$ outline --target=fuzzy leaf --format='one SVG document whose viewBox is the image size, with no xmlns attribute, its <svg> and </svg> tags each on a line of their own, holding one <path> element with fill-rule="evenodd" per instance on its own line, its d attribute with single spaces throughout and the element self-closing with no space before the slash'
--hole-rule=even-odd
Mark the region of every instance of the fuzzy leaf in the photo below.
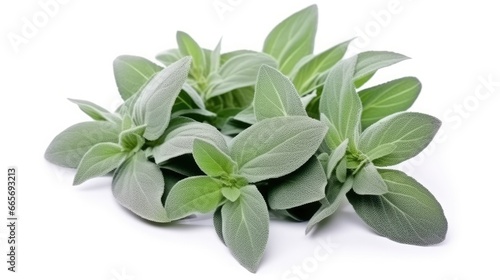
<svg viewBox="0 0 500 280">
<path fill-rule="evenodd" d="M 128 152 L 124 152 L 120 145 L 113 143 L 99 143 L 92 147 L 83 157 L 77 169 L 73 184 L 78 185 L 89 179 L 105 175 L 117 168 L 126 160 L 129 154 Z"/>
<path fill-rule="evenodd" d="M 290 74 L 295 65 L 304 57 L 312 53 L 314 48 L 314 42 L 317 30 L 318 14 L 318 10 L 316 5 L 312 5 L 292 15 L 277 25 L 269 34 L 265 40 L 263 51 L 277 59 L 279 63 L 279 70 L 286 75 Z"/>
<path fill-rule="evenodd" d="M 388 188 L 375 166 L 371 163 L 367 163 L 365 166 L 360 169 L 358 173 L 354 175 L 353 188 L 354 192 L 360 195 L 380 195 L 384 194 L 388 192 Z"/>
<path fill-rule="evenodd" d="M 348 193 L 349 202 L 353 205 L 356 212 L 364 221 L 381 235 L 397 242 L 423 246 L 436 244 L 442 242 L 445 238 L 447 230 L 447 221 L 442 208 L 439 203 L 431 193 L 419 183 L 415 180 L 402 172 L 393 170 L 384 170 L 380 172 L 390 191 L 382 196 L 374 196 L 358 195 L 353 192 Z"/>
<path fill-rule="evenodd" d="M 264 199 L 255 186 L 252 185 L 241 188 L 240 198 L 234 202 L 229 201 L 222 206 L 222 227 L 223 239 L 231 252 L 241 265 L 250 271 L 255 273 L 262 257 L 267 243 L 269 232 L 269 216 L 266 203 Z"/>
<path fill-rule="evenodd" d="M 195 160 L 197 164 L 200 168 L 206 174 L 210 176 L 216 177 L 224 175 L 229 175 L 233 174 L 236 168 L 236 164 L 229 156 L 216 146 L 210 143 L 200 139 L 195 139 L 193 143 L 193 155 Z"/>
<path fill-rule="evenodd" d="M 293 83 L 296 87 L 300 95 L 303 95 L 312 91 L 317 86 L 316 84 L 318 77 L 326 72 L 334 66 L 338 62 L 342 59 L 346 52 L 349 44 L 352 40 L 349 40 L 333 47 L 315 56 L 310 59 L 300 67 L 297 73 L 293 78 Z"/>
<path fill-rule="evenodd" d="M 386 116 L 409 109 L 420 93 L 422 87 L 420 82 L 418 79 L 411 77 L 406 77 L 360 91 L 359 95 L 363 105 L 362 124 L 363 130 Z"/>
<path fill-rule="evenodd" d="M 116 123 L 120 123 L 120 118 L 112 113 L 111 113 L 105 109 L 89 101 L 73 99 L 69 99 L 70 102 L 77 104 L 82 111 L 86 114 L 93 119 L 97 121 L 108 121 Z"/>
<path fill-rule="evenodd" d="M 155 222 L 165 223 L 170 221 L 162 204 L 162 197 L 165 191 L 165 182 L 162 173 L 157 165 L 147 160 L 143 151 L 139 151 L 118 168 L 113 177 L 112 188 L 113 195 L 120 204 L 142 218 Z"/>
<path fill-rule="evenodd" d="M 278 117 L 269 119 L 265 119 L 253 125 L 241 133 L 232 140 L 230 147 L 230 154 L 232 159 L 235 160 L 239 167 L 239 174 L 246 178 L 251 182 L 258 182 L 267 179 L 282 177 L 294 171 L 300 167 L 315 153 L 322 141 L 327 129 L 321 122 L 302 116 L 290 116 L 288 117 Z"/>
<path fill-rule="evenodd" d="M 47 161 L 60 166 L 72 168 L 77 168 L 83 156 L 90 148 L 99 143 L 109 142 L 118 143 L 118 136 L 120 132 L 120 128 L 117 124 L 101 121 L 93 121 L 74 124 L 57 135 L 51 142 L 47 148 L 44 155 Z"/>
<path fill-rule="evenodd" d="M 188 56 L 172 64 L 158 73 L 142 90 L 134 106 L 133 115 L 134 122 L 138 125 L 147 124 L 144 136 L 147 140 L 153 141 L 157 139 L 163 134 L 169 123 L 171 115 L 171 111 L 176 99 L 182 88 L 187 76 L 190 66 L 191 59 Z"/>
<path fill-rule="evenodd" d="M 195 213 L 207 213 L 216 209 L 223 197 L 221 191 L 222 186 L 220 181 L 207 176 L 196 176 L 194 177 L 189 177 L 180 181 L 170 190 L 165 203 L 167 214 L 170 219 L 175 220 L 188 216 Z"/>
<path fill-rule="evenodd" d="M 378 70 L 392 65 L 405 60 L 409 59 L 408 57 L 400 54 L 391 52 L 383 51 L 367 51 L 359 54 L 355 72 L 354 79 L 356 87 L 360 87 L 370 79 Z"/>
<path fill-rule="evenodd" d="M 127 100 L 132 96 L 139 92 L 142 87 L 158 72 L 163 68 L 144 58 L 136 56 L 124 55 L 116 58 L 113 63 L 113 68 L 117 87 L 123 100 Z"/>
<path fill-rule="evenodd" d="M 268 66 L 263 65 L 260 69 L 257 79 L 253 106 L 257 120 L 281 116 L 305 116 L 307 115 L 297 92 L 291 81 L 277 70 Z"/>
<path fill-rule="evenodd" d="M 385 144 L 391 144 L 395 145 L 394 151 L 387 155 L 374 160 L 373 163 L 378 166 L 386 166 L 395 165 L 415 156 L 421 152 L 431 141 L 437 132 L 442 123 L 436 118 L 422 113 L 404 112 L 394 114 L 383 119 L 366 129 L 362 134 L 360 140 L 359 149 L 366 154 L 369 154 L 378 147 Z"/>
<path fill-rule="evenodd" d="M 316 157 L 313 157 L 296 171 L 284 177 L 271 182 L 269 187 L 270 189 L 268 195 L 268 203 L 271 209 L 282 210 L 296 207 L 316 201 L 321 200 L 325 195 L 325 188 L 327 181 L 323 168 Z"/>
<path fill-rule="evenodd" d="M 326 80 L 324 88 L 320 100 L 319 109 L 322 115 L 324 115 L 329 122 L 329 129 L 327 139 L 327 144 L 331 149 L 335 149 L 346 139 L 350 139 L 349 143 L 349 147 L 355 150 L 361 129 L 360 125 L 360 121 L 362 110 L 362 105 L 353 83 L 353 78 L 356 61 L 356 57 L 338 63 L 331 71 Z"/>
</svg>

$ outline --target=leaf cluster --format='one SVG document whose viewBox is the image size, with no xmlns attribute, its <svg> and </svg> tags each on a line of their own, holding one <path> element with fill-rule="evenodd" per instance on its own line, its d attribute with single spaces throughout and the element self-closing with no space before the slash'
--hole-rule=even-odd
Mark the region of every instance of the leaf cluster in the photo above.
<svg viewBox="0 0 500 280">
<path fill-rule="evenodd" d="M 264 254 L 269 234 L 270 213 L 289 220 L 307 221 L 306 233 L 335 213 L 345 199 L 353 206 L 357 214 L 379 234 L 398 242 L 417 245 L 430 245 L 444 241 L 447 229 L 447 221 L 440 205 L 430 192 L 414 179 L 402 172 L 389 168 L 419 154 L 431 141 L 440 127 L 440 121 L 430 115 L 407 111 L 419 95 L 422 86 L 415 77 L 405 77 L 370 87 L 364 86 L 380 69 L 408 59 L 401 54 L 371 50 L 344 59 L 350 40 L 317 54 L 313 53 L 318 19 L 317 6 L 311 6 L 292 15 L 277 25 L 266 38 L 262 52 L 243 50 L 221 53 L 221 42 L 212 50 L 204 49 L 186 33 L 177 32 L 177 48 L 162 52 L 157 57 L 163 66 L 141 57 L 125 55 L 115 59 L 113 66 L 116 83 L 124 104 L 112 112 L 88 101 L 70 99 L 93 120 L 73 125 L 57 135 L 46 150 L 45 158 L 54 164 L 77 169 L 73 184 L 78 185 L 90 179 L 112 173 L 112 193 L 119 203 L 140 217 L 158 223 L 173 222 L 200 213 L 212 213 L 217 234 L 240 264 L 255 273 Z"/>
</svg>

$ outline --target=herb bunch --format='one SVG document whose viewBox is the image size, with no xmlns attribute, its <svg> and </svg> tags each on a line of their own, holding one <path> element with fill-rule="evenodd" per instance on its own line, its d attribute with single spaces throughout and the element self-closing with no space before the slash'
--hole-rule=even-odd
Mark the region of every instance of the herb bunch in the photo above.
<svg viewBox="0 0 500 280">
<path fill-rule="evenodd" d="M 112 193 L 119 203 L 142 218 L 159 223 L 168 223 L 200 213 L 212 213 L 215 231 L 241 265 L 253 272 L 257 270 L 268 240 L 270 213 L 288 220 L 307 221 L 306 233 L 335 212 L 346 198 L 361 218 L 379 234 L 398 242 L 416 245 L 431 245 L 443 241 L 447 231 L 447 222 L 441 206 L 430 192 L 414 179 L 400 171 L 389 168 L 417 155 L 430 143 L 440 127 L 440 120 L 426 114 L 407 112 L 421 91 L 420 81 L 413 77 L 400 78 L 380 85 L 362 88 L 380 69 L 405 60 L 405 56 L 391 52 L 369 51 L 344 59 L 350 40 L 313 55 L 318 16 L 316 6 L 311 6 L 294 14 L 277 25 L 266 38 L 262 52 L 241 50 L 221 54 L 221 42 L 212 50 L 201 48 L 195 40 L 185 33 L 177 32 L 178 47 L 163 52 L 156 57 L 164 66 L 137 56 L 119 56 L 113 64 L 116 83 L 124 104 L 112 112 L 88 101 L 69 99 L 94 120 L 73 125 L 57 135 L 46 150 L 45 157 L 50 163 L 77 169 L 73 185 L 79 185 L 90 179 L 112 173 Z"/>
</svg>

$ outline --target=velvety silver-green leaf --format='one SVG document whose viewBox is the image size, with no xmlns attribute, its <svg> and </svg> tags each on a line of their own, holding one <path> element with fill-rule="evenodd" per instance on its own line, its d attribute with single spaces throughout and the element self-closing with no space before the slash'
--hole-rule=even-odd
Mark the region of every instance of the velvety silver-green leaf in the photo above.
<svg viewBox="0 0 500 280">
<path fill-rule="evenodd" d="M 409 59 L 408 57 L 397 53 L 384 51 L 367 51 L 359 54 L 355 72 L 354 79 L 356 87 L 360 87 L 370 79 L 378 70 L 392 65 L 405 60 Z"/>
<path fill-rule="evenodd" d="M 248 52 L 232 57 L 222 65 L 219 70 L 219 74 L 221 79 L 220 83 L 214 85 L 208 94 L 206 100 L 229 92 L 233 90 L 254 85 L 256 80 L 259 69 L 263 65 L 267 65 L 273 67 L 277 67 L 276 61 L 268 55 L 262 53 L 252 52 Z"/>
<path fill-rule="evenodd" d="M 99 143 L 109 142 L 118 143 L 118 136 L 120 132 L 120 126 L 114 123 L 102 121 L 93 121 L 74 124 L 60 133 L 53 139 L 47 148 L 44 155 L 47 160 L 52 163 L 64 167 L 77 168 L 83 156 L 90 148 Z"/>
<path fill-rule="evenodd" d="M 312 202 L 321 200 L 325 195 L 325 187 L 327 183 L 327 179 L 322 166 L 317 157 L 313 157 L 296 171 L 271 183 L 267 199 L 271 209 L 282 210 L 297 207 Z"/>
<path fill-rule="evenodd" d="M 168 66 L 173 63 L 181 59 L 183 56 L 180 51 L 179 49 L 168 49 L 170 50 L 166 50 L 160 53 L 156 56 L 156 59 L 161 62 L 166 66 Z"/>
<path fill-rule="evenodd" d="M 269 234 L 269 215 L 265 200 L 255 186 L 252 185 L 241 188 L 240 198 L 234 202 L 229 201 L 224 204 L 222 208 L 222 227 L 223 239 L 231 252 L 240 264 L 251 272 L 256 272 L 261 259 L 263 257 Z"/>
<path fill-rule="evenodd" d="M 171 111 L 176 99 L 182 88 L 187 77 L 188 72 L 190 68 L 191 59 L 186 57 L 172 64 L 158 73 L 154 77 L 142 90 L 134 106 L 133 115 L 134 122 L 139 125 L 145 124 L 147 125 L 144 137 L 148 140 L 152 141 L 157 139 L 163 134 L 169 123 L 171 115 Z"/>
<path fill-rule="evenodd" d="M 362 167 L 357 174 L 354 175 L 353 187 L 353 191 L 360 195 L 380 195 L 384 194 L 388 192 L 388 188 L 386 183 L 382 178 L 376 167 L 370 162 Z"/>
<path fill-rule="evenodd" d="M 332 152 L 329 157 L 327 167 L 327 175 L 328 179 L 330 178 L 335 168 L 340 162 L 344 157 L 346 154 L 348 144 L 349 140 L 347 139 L 346 139 L 336 148 Z"/>
<path fill-rule="evenodd" d="M 255 115 L 258 121 L 268 118 L 283 116 L 308 116 L 303 106 L 297 91 L 291 81 L 277 70 L 271 67 L 263 65 L 260 69 L 257 79 L 253 106 L 254 106 Z"/>
<path fill-rule="evenodd" d="M 441 206 L 432 194 L 423 186 L 414 179 L 399 171 L 393 170 L 381 170 L 380 173 L 388 186 L 389 192 L 383 195 L 377 196 L 372 196 L 358 195 L 353 192 L 348 193 L 349 202 L 353 205 L 356 212 L 365 222 L 381 235 L 398 242 L 403 243 L 423 246 L 436 244 L 442 242 L 445 238 L 447 231 L 447 221 Z"/>
<path fill-rule="evenodd" d="M 347 161 L 345 156 L 344 158 L 342 158 L 338 164 L 336 170 L 335 168 L 335 173 L 337 180 L 339 180 L 341 182 L 345 182 L 347 179 Z"/>
<path fill-rule="evenodd" d="M 143 126 L 133 127 L 128 129 L 121 132 L 119 136 L 119 143 L 122 148 L 133 153 L 137 152 L 145 143 L 145 141 L 143 137 L 142 136 L 145 130 L 146 125 L 141 125 Z"/>
<path fill-rule="evenodd" d="M 352 40 L 349 40 L 333 47 L 313 57 L 301 66 L 297 73 L 293 78 L 293 83 L 296 87 L 300 95 L 303 95 L 310 92 L 317 86 L 316 82 L 319 76 L 324 73 L 330 69 L 338 62 L 342 59 L 346 52 L 349 44 Z"/>
<path fill-rule="evenodd" d="M 347 193 L 351 190 L 353 185 L 353 180 L 351 176 L 344 183 L 334 180 L 333 178 L 329 180 L 326 189 L 326 196 L 321 202 L 321 206 L 318 210 L 309 221 L 306 228 L 306 235 L 319 223 L 325 219 L 329 217 L 335 213 L 341 204 L 343 199 L 345 199 Z"/>
<path fill-rule="evenodd" d="M 422 113 L 406 112 L 402 112 L 388 116 L 367 128 L 362 134 L 360 140 L 359 149 L 366 154 L 368 154 L 379 146 L 385 144 L 394 144 L 396 147 L 392 153 L 374 160 L 373 163 L 378 166 L 389 166 L 398 164 L 419 154 L 431 141 L 439 129 L 441 122 L 436 118 Z"/>
<path fill-rule="evenodd" d="M 233 119 L 238 121 L 243 122 L 247 124 L 254 124 L 257 122 L 253 105 L 252 105 L 248 107 L 239 112 L 238 114 L 233 117 Z"/>
<path fill-rule="evenodd" d="M 412 77 L 406 77 L 360 91 L 359 95 L 363 105 L 362 122 L 362 127 L 364 129 L 383 118 L 392 114 L 409 109 L 417 98 L 422 88 L 420 81 L 416 78 Z"/>
<path fill-rule="evenodd" d="M 221 191 L 222 186 L 220 181 L 207 176 L 196 176 L 194 177 L 189 177 L 180 181 L 170 190 L 165 203 L 165 208 L 170 219 L 175 220 L 188 216 L 195 213 L 207 213 L 216 209 L 223 197 Z"/>
<path fill-rule="evenodd" d="M 362 110 L 362 105 L 353 83 L 353 77 L 356 64 L 356 56 L 338 63 L 331 71 L 326 79 L 322 95 L 320 99 L 319 108 L 320 112 L 326 116 L 330 123 L 327 139 L 327 144 L 332 150 L 339 146 L 345 139 L 350 139 L 349 146 L 351 149 L 355 150 L 361 129 L 360 125 L 360 121 Z"/>
<path fill-rule="evenodd" d="M 120 123 L 120 118 L 102 107 L 89 101 L 74 99 L 70 99 L 68 100 L 76 104 L 77 104 L 82 111 L 93 119 L 99 121 L 108 121 L 116 123 Z"/>
<path fill-rule="evenodd" d="M 376 147 L 372 150 L 367 153 L 366 155 L 370 161 L 374 161 L 375 160 L 391 154 L 397 147 L 398 146 L 392 143 L 387 143 Z"/>
<path fill-rule="evenodd" d="M 126 55 L 123 55 L 116 58 L 113 63 L 113 68 L 117 87 L 123 100 L 126 100 L 137 93 L 156 73 L 162 70 L 162 68 L 154 63 L 142 57 Z"/>
<path fill-rule="evenodd" d="M 225 243 L 225 242 L 223 238 L 222 227 L 223 224 L 222 219 L 222 206 L 219 206 L 215 211 L 213 215 L 213 222 L 215 230 L 219 238 L 224 245 Z"/>
<path fill-rule="evenodd" d="M 263 52 L 269 54 L 278 60 L 279 64 L 279 70 L 286 75 L 290 73 L 296 64 L 304 57 L 312 53 L 314 49 L 314 42 L 317 30 L 318 16 L 318 10 L 316 5 L 312 5 L 290 16 L 277 25 L 269 34 L 266 38 L 264 43 Z"/>
<path fill-rule="evenodd" d="M 83 157 L 78 167 L 73 183 L 74 185 L 78 185 L 89 179 L 105 175 L 117 168 L 126 160 L 129 154 L 128 152 L 124 151 L 120 145 L 113 143 L 99 143 L 92 147 Z"/>
<path fill-rule="evenodd" d="M 281 177 L 294 171 L 304 164 L 315 153 L 322 141 L 326 133 L 327 127 L 320 122 L 304 116 L 290 116 L 288 117 L 278 117 L 269 119 L 265 119 L 253 125 L 236 136 L 232 141 L 230 145 L 230 154 L 232 159 L 235 160 L 239 168 L 239 174 L 243 176 L 253 183 L 268 179 Z"/>
<path fill-rule="evenodd" d="M 233 174 L 237 167 L 235 162 L 224 152 L 216 146 L 208 142 L 198 138 L 193 141 L 193 155 L 195 160 L 197 164 L 200 168 L 206 174 L 210 176 L 216 177 L 224 175 L 229 175 Z"/>
<path fill-rule="evenodd" d="M 206 141 L 216 146 L 224 152 L 228 152 L 225 140 L 222 134 L 214 127 L 208 124 L 194 122 L 190 122 L 179 126 L 168 133 L 163 143 L 153 148 L 153 154 L 156 163 L 161 163 L 178 156 L 186 154 L 192 153 L 193 149 L 193 141 L 198 138 Z"/>
<path fill-rule="evenodd" d="M 191 56 L 193 61 L 192 60 L 192 65 L 191 72 L 195 74 L 194 77 L 200 77 L 206 69 L 206 64 L 205 54 L 203 50 L 192 37 L 181 31 L 177 31 L 177 41 L 180 53 L 184 56 Z"/>
<path fill-rule="evenodd" d="M 221 48 L 222 38 L 218 43 L 215 49 L 211 52 L 210 59 L 210 73 L 217 73 L 220 67 L 221 53 Z"/>
<path fill-rule="evenodd" d="M 234 202 L 238 199 L 241 194 L 241 192 L 239 188 L 233 187 L 223 187 L 221 190 L 222 195 L 227 199 L 230 201 Z"/>
<path fill-rule="evenodd" d="M 165 191 L 165 182 L 161 171 L 158 166 L 147 159 L 143 151 L 139 151 L 122 164 L 117 170 L 114 175 L 112 185 L 112 192 L 114 197 L 121 205 L 140 217 L 154 222 L 165 223 L 170 221 L 167 216 L 165 209 L 162 204 L 162 197 Z"/>
</svg>

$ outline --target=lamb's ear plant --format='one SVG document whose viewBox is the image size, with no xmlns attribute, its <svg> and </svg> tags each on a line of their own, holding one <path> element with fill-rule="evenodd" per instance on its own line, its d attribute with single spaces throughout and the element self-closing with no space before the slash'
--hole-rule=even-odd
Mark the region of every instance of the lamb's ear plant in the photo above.
<svg viewBox="0 0 500 280">
<path fill-rule="evenodd" d="M 406 112 L 416 100 L 422 88 L 419 80 L 413 77 L 403 77 L 378 85 L 367 85 L 378 70 L 408 59 L 405 55 L 382 51 L 367 51 L 344 59 L 351 39 L 314 55 L 314 46 L 318 20 L 318 11 L 315 5 L 297 12 L 277 25 L 266 37 L 262 52 L 239 50 L 223 53 L 221 42 L 212 50 L 202 48 L 192 37 L 182 31 L 177 33 L 177 47 L 160 53 L 157 58 L 164 66 L 138 56 L 124 55 L 116 58 L 113 63 L 116 86 L 124 103 L 113 112 L 86 100 L 69 99 L 93 120 L 72 125 L 55 137 L 46 150 L 45 157 L 51 163 L 76 169 L 74 186 L 96 177 L 112 174 L 111 190 L 116 200 L 124 207 L 144 219 L 159 223 L 168 223 L 206 213 L 212 214 L 215 232 L 240 264 L 252 272 L 256 272 L 264 254 L 269 235 L 270 212 L 286 220 L 307 221 L 306 234 L 331 217 L 347 200 L 361 218 L 380 235 L 401 243 L 416 245 L 432 245 L 444 240 L 447 230 L 447 222 L 440 204 L 426 188 L 405 173 L 389 168 L 417 155 L 433 140 L 441 124 L 438 119 L 422 113 Z"/>
</svg>

